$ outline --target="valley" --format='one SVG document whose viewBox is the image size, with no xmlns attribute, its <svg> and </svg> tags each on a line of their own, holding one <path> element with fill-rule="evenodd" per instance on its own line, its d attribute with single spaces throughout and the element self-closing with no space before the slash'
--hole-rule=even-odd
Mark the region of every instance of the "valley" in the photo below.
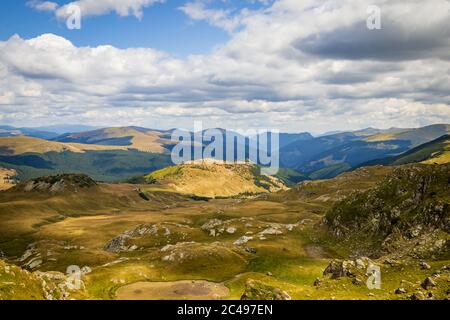
<svg viewBox="0 0 450 320">
<path fill-rule="evenodd" d="M 448 299 L 450 292 L 450 168 L 448 162 L 448 126 L 435 125 L 425 128 L 383 131 L 371 129 L 314 138 L 306 134 L 280 135 L 281 160 L 310 159 L 299 170 L 282 167 L 276 177 L 262 174 L 260 165 L 246 161 L 225 162 L 211 159 L 195 160 L 178 165 L 171 165 L 167 133 L 136 127 L 104 129 L 57 136 L 50 140 L 25 136 L 1 137 L 0 159 L 2 184 L 0 194 L 0 299 L 261 299 L 265 300 L 354 299 Z M 368 285 L 373 279 L 368 270 L 377 267 L 381 281 L 377 290 Z M 67 269 L 78 269 L 78 287 L 72 287 Z M 367 152 L 375 145 L 375 153 Z M 345 162 L 336 160 L 343 155 Z"/>
<path fill-rule="evenodd" d="M 45 128 L 25 129 L 7 127 L 0 139 L 0 167 L 16 170 L 17 179 L 23 181 L 56 173 L 84 173 L 99 181 L 110 182 L 126 182 L 133 178 L 139 178 L 153 171 L 172 166 L 171 151 L 175 144 L 171 140 L 172 130 L 159 130 L 130 126 L 98 129 L 90 131 L 60 134 L 42 134 Z M 280 133 L 279 140 L 280 169 L 277 175 L 286 185 L 292 186 L 302 181 L 328 179 L 363 166 L 380 164 L 393 165 L 424 161 L 441 156 L 440 164 L 447 162 L 449 125 L 443 123 L 419 128 L 407 129 L 395 128 L 384 130 L 371 128 L 349 132 L 343 132 L 315 137 L 307 133 L 288 134 Z M 243 141 L 247 158 L 250 151 L 249 138 L 229 130 L 217 129 L 224 134 L 227 132 Z M 233 160 L 244 161 L 249 158 Z M 192 136 L 194 132 L 185 132 Z M 204 151 L 208 145 L 202 145 Z"/>
<path fill-rule="evenodd" d="M 448 249 L 434 251 L 425 246 L 416 256 L 407 250 L 401 255 L 393 256 L 387 251 L 382 253 L 352 239 L 342 241 L 323 223 L 333 207 L 352 194 L 384 186 L 383 180 L 392 173 L 393 168 L 378 166 L 359 169 L 330 180 L 303 182 L 293 189 L 247 197 L 215 199 L 198 197 L 163 189 L 151 184 L 114 184 L 96 183 L 85 175 L 62 176 L 21 184 L 0 194 L 0 247 L 4 266 L 0 270 L 0 298 L 151 299 L 240 299 L 246 291 L 254 299 L 408 299 L 416 295 L 425 299 L 430 291 L 434 300 L 446 298 L 449 290 Z M 84 270 L 81 289 L 71 290 L 58 284 L 64 283 L 66 268 L 75 264 Z M 367 261 L 381 266 L 382 286 L 380 290 L 370 290 L 365 286 Z M 339 274 L 337 278 L 323 274 L 333 261 L 353 268 L 352 272 Z M 440 190 L 445 206 L 443 219 L 449 219 L 448 204 L 449 188 Z M 439 277 L 432 278 L 434 285 L 426 290 L 421 287 L 423 280 L 439 272 Z M 447 245 L 449 236 L 447 223 L 442 229 L 435 229 Z M 361 269 L 352 259 L 365 256 L 365 264 Z M 420 239 L 420 232 L 411 240 L 403 239 L 403 245 Z M 449 178 L 448 166 L 442 167 L 443 177 Z M 366 232 L 354 228 L 356 238 Z M 42 287 L 42 279 L 46 279 L 46 287 Z M 405 293 L 396 293 L 400 287 Z M 18 273 L 16 265 L 23 269 Z"/>
<path fill-rule="evenodd" d="M 425 301 L 415 308 L 428 312 L 425 304 L 443 305 L 450 301 L 450 4 L 450 0 L 419 1 L 243 0 L 56 0 L 4 1 L 0 8 L 0 238 L 0 315 L 10 306 L 13 314 L 23 310 L 7 300 L 99 301 L 101 314 L 108 310 L 123 318 L 131 313 L 119 301 L 154 300 L 142 304 L 144 316 L 184 319 L 277 317 L 285 313 L 301 317 L 307 304 L 315 315 L 323 311 L 346 315 L 363 315 L 344 303 L 343 310 L 308 301 L 334 300 Z M 22 311 L 64 317 L 67 302 L 40 302 Z M 412 307 L 396 309 L 402 317 L 417 311 Z M 47 305 L 51 312 L 37 310 Z"/>
</svg>

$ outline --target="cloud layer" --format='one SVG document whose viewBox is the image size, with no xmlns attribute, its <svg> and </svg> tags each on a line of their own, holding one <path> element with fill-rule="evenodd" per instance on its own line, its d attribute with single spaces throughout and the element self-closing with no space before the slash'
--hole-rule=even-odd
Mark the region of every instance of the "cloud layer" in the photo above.
<svg viewBox="0 0 450 320">
<path fill-rule="evenodd" d="M 205 20 L 230 32 L 231 39 L 208 55 L 194 55 L 179 60 L 167 53 L 148 48 L 119 49 L 109 46 L 77 47 L 64 38 L 49 34 L 27 40 L 17 36 L 0 43 L 0 121 L 19 123 L 79 122 L 104 125 L 137 124 L 158 127 L 191 126 L 193 119 L 204 119 L 208 126 L 228 126 L 234 128 L 261 127 L 295 131 L 321 131 L 376 126 L 381 127 L 398 126 L 407 127 L 450 121 L 450 3 L 444 0 L 422 1 L 364 1 L 337 0 L 319 1 L 279 0 L 262 9 L 220 13 L 199 2 L 185 5 L 182 10 L 191 18 Z M 81 0 L 92 15 L 114 10 L 121 15 L 142 15 L 141 8 L 155 1 L 102 1 L 103 5 L 90 7 L 95 1 Z M 374 2 L 381 7 L 383 30 L 367 30 L 367 7 Z"/>
<path fill-rule="evenodd" d="M 53 11 L 58 18 L 63 19 L 68 17 L 71 13 L 70 6 L 77 6 L 80 8 L 81 12 L 84 17 L 102 15 L 114 12 L 120 16 L 128 16 L 133 15 L 140 19 L 143 17 L 143 8 L 150 6 L 156 3 L 161 3 L 166 0 L 79 0 L 70 2 L 65 5 L 59 6 L 56 2 L 48 1 L 32 0 L 27 2 L 28 5 L 33 8 L 40 11 Z"/>
</svg>

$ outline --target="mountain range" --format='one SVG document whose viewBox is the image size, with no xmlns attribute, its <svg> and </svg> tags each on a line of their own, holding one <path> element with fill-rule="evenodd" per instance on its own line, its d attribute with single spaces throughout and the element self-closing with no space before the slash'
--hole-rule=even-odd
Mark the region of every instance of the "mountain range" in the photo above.
<svg viewBox="0 0 450 320">
<path fill-rule="evenodd" d="M 371 128 L 316 137 L 306 133 L 280 134 L 280 159 L 283 166 L 276 176 L 262 175 L 262 165 L 248 161 L 195 160 L 173 165 L 170 153 L 174 145 L 170 138 L 173 132 L 135 127 L 108 128 L 62 134 L 46 139 L 26 135 L 28 130 L 16 130 L 16 134 L 0 138 L 0 279 L 0 299 L 152 299 L 185 298 L 184 291 L 194 298 L 267 299 L 384 299 L 449 299 L 448 284 L 450 280 L 449 194 L 450 138 L 448 125 L 434 125 L 420 128 L 379 130 Z M 63 284 L 68 263 L 83 266 L 83 290 L 72 290 Z M 373 293 L 362 284 L 369 280 L 368 268 L 372 265 L 379 266 L 383 276 L 382 287 Z M 232 133 L 248 149 L 252 138 Z M 25 289 L 13 290 L 17 285 Z"/>
<path fill-rule="evenodd" d="M 16 170 L 18 180 L 24 180 L 54 173 L 87 173 L 97 180 L 108 181 L 121 181 L 137 176 L 142 176 L 154 170 L 162 169 L 172 164 L 170 154 L 175 142 L 171 141 L 172 130 L 157 130 L 134 126 L 96 129 L 92 130 L 59 134 L 41 129 L 17 128 L 3 125 L 0 129 L 0 167 Z M 308 133 L 281 133 L 279 146 L 280 164 L 280 177 L 288 184 L 296 183 L 303 180 L 332 178 L 343 172 L 352 170 L 365 165 L 384 164 L 394 164 L 425 161 L 438 154 L 443 154 L 440 161 L 446 161 L 445 153 L 448 148 L 446 135 L 450 133 L 450 124 L 436 124 L 424 127 L 407 129 L 391 128 L 386 130 L 371 128 L 348 132 L 340 132 L 328 135 L 315 137 Z M 248 154 L 250 140 L 256 137 L 245 137 L 231 131 L 245 146 Z M 423 156 L 411 156 L 418 152 Z"/>
</svg>

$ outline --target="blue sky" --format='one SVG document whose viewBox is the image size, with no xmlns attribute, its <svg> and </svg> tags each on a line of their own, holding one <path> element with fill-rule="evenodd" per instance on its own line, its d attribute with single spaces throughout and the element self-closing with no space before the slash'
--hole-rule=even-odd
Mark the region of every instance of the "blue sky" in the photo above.
<svg viewBox="0 0 450 320">
<path fill-rule="evenodd" d="M 0 40 L 6 40 L 15 34 L 19 34 L 22 38 L 29 39 L 47 33 L 51 33 L 62 36 L 78 46 L 95 46 L 107 44 L 120 48 L 141 47 L 155 48 L 176 55 L 200 54 L 209 52 L 216 46 L 226 42 L 229 38 L 229 34 L 222 29 L 212 26 L 205 21 L 194 21 L 187 16 L 179 8 L 189 1 L 179 0 L 167 0 L 163 3 L 159 3 L 143 8 L 143 19 L 138 19 L 134 16 L 119 17 L 115 12 L 100 16 L 92 16 L 82 19 L 82 30 L 70 30 L 66 28 L 65 21 L 57 20 L 52 12 L 44 12 L 36 10 L 27 5 L 27 1 L 7 0 L 2 0 L 0 14 Z M 239 10 L 245 7 L 251 9 L 263 7 L 259 2 L 229 0 L 227 1 L 214 1 L 210 3 L 210 8 L 219 8 L 233 10 Z M 59 5 L 67 4 L 71 1 L 55 0 Z"/>
<path fill-rule="evenodd" d="M 415 127 L 436 123 L 450 123 L 450 2 L 446 0 L 418 1 L 388 0 L 132 0 L 1 0 L 0 5 L 0 124 L 23 126 L 82 124 L 97 126 L 122 126 L 133 125 L 164 129 L 177 127 L 192 128 L 195 121 L 202 120 L 205 127 L 223 127 L 238 130 L 250 128 L 277 129 L 287 132 L 320 132 L 366 128 Z M 82 10 L 82 30 L 68 30 L 65 24 L 68 3 L 79 5 Z M 370 29 L 367 22 L 373 14 L 367 10 L 376 6 L 381 28 Z"/>
</svg>

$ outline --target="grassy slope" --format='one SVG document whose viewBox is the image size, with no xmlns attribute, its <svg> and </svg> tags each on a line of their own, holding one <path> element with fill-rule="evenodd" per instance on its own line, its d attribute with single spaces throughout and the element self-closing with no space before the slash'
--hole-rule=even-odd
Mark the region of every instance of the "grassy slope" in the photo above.
<svg viewBox="0 0 450 320">
<path fill-rule="evenodd" d="M 93 271 L 84 278 L 86 286 L 86 299 L 114 299 L 118 288 L 140 281 L 171 281 L 200 279 L 223 283 L 231 289 L 227 299 L 240 299 L 247 279 L 255 279 L 272 286 L 285 290 L 295 299 L 404 299 L 408 295 L 395 295 L 394 291 L 403 279 L 416 284 L 448 261 L 431 261 L 432 270 L 421 270 L 418 264 L 405 265 L 397 268 L 382 264 L 383 286 L 381 290 L 370 291 L 363 285 L 353 285 L 349 279 L 333 280 L 323 279 L 323 286 L 313 287 L 314 280 L 321 275 L 331 258 L 344 258 L 346 253 L 336 249 L 335 242 L 329 245 L 320 238 L 316 226 L 333 202 L 357 189 L 364 190 L 371 187 L 392 169 L 388 167 L 371 167 L 344 174 L 334 179 L 301 183 L 298 188 L 249 200 L 235 199 L 219 199 L 207 201 L 194 201 L 182 195 L 155 190 L 148 193 L 150 201 L 142 200 L 131 185 L 101 185 L 95 190 L 79 194 L 48 195 L 36 193 L 0 193 L 0 234 L 2 239 L 0 247 L 14 263 L 19 263 L 13 256 L 21 256 L 27 245 L 35 242 L 37 250 L 45 257 L 48 250 L 52 251 L 54 260 L 46 259 L 39 269 L 45 271 L 54 270 L 63 272 L 69 264 L 88 265 Z M 148 235 L 131 239 L 143 248 L 135 251 L 116 253 L 103 251 L 104 245 L 117 236 L 142 224 L 157 225 L 160 231 L 152 236 Z M 197 243 L 181 246 L 179 251 L 196 259 L 166 261 L 162 259 L 170 253 L 161 250 L 168 243 L 173 244 L 182 241 Z M 217 219 L 237 230 L 231 234 L 225 231 L 214 237 L 201 227 L 212 219 Z M 281 225 L 282 235 L 265 235 L 265 241 L 255 236 L 269 225 Z M 252 232 L 253 239 L 243 246 L 236 246 L 232 244 L 248 232 Z M 254 248 L 256 253 L 245 252 L 244 247 Z M 297 224 L 289 232 L 286 224 Z M 69 250 L 64 249 L 65 244 L 77 247 Z M 11 294 L 8 298 L 18 297 Z"/>
<path fill-rule="evenodd" d="M 394 157 L 389 157 L 376 160 L 366 163 L 365 165 L 381 164 L 386 165 L 400 165 L 412 163 L 417 163 L 421 162 L 427 164 L 444 164 L 450 162 L 450 135 L 445 135 L 433 141 L 423 144 L 412 149 L 404 153 Z"/>
<path fill-rule="evenodd" d="M 435 139 L 450 132 L 450 126 L 446 124 L 440 124 L 412 129 L 392 129 L 385 132 L 371 129 L 359 131 L 335 134 L 316 138 L 312 140 L 295 142 L 281 148 L 281 157 L 283 166 L 293 168 L 312 179 L 324 179 L 333 177 L 348 170 L 361 166 L 375 159 L 382 159 L 391 156 L 395 156 L 407 151 L 412 148 Z"/>
<path fill-rule="evenodd" d="M 8 264 L 1 260 L 0 261 L 0 300 L 8 300 L 12 299 L 17 300 L 39 300 L 44 299 L 44 293 L 42 289 L 42 285 L 38 278 L 32 274 L 14 265 Z"/>
<path fill-rule="evenodd" d="M 147 151 L 152 150 L 153 143 L 165 143 L 157 139 L 150 143 L 150 135 L 154 138 L 152 134 L 136 131 L 136 140 L 133 145 L 127 146 L 101 145 L 70 142 L 58 142 L 23 136 L 13 137 L 0 137 L 0 167 L 17 170 L 17 179 L 22 180 L 59 173 L 87 173 L 97 180 L 106 181 L 119 181 L 167 166 L 171 163 L 169 155 L 160 153 L 153 153 L 135 150 L 140 149 Z M 147 141 L 141 135 L 149 136 Z M 148 141 L 149 145 L 145 148 L 144 146 Z M 113 133 L 120 136 L 120 132 Z M 129 132 L 124 130 L 123 134 Z M 158 148 L 157 152 L 162 152 Z"/>
<path fill-rule="evenodd" d="M 271 191 L 276 191 L 285 188 L 284 184 L 276 178 L 265 176 L 260 174 L 260 168 L 256 165 L 241 163 L 243 164 L 222 164 L 224 163 L 195 162 L 195 163 L 169 167 L 156 171 L 144 177 L 146 181 L 167 186 L 171 189 L 186 194 L 193 194 L 198 196 L 213 197 L 223 197 L 236 196 L 242 194 L 256 194 Z"/>
<path fill-rule="evenodd" d="M 164 137 L 165 133 L 148 129 L 133 127 L 120 127 L 116 128 L 108 128 L 78 133 L 65 134 L 54 139 L 58 141 L 69 142 L 80 142 L 88 144 L 105 145 L 113 145 L 114 143 L 145 152 L 162 153 L 167 152 L 166 145 L 171 144 L 171 141 Z"/>
<path fill-rule="evenodd" d="M 95 145 L 76 143 L 65 143 L 24 136 L 19 136 L 15 137 L 0 137 L 0 155 L 15 155 L 32 152 L 36 153 L 59 152 L 67 151 L 79 153 L 82 153 L 86 151 L 103 150 L 127 150 L 127 148 L 123 146 L 109 146 Z"/>
<path fill-rule="evenodd" d="M 276 173 L 276 177 L 282 180 L 286 185 L 291 187 L 302 181 L 307 180 L 309 180 L 307 176 L 295 170 L 287 168 L 280 168 L 277 174 Z"/>
<path fill-rule="evenodd" d="M 394 140 L 406 140 L 411 142 L 411 146 L 415 147 L 428 142 L 436 139 L 446 134 L 450 134 L 450 125 L 446 124 L 437 124 L 420 128 L 410 129 L 401 132 L 385 133 L 379 135 L 375 135 L 368 138 L 365 140 L 372 142 L 380 142 Z"/>
<path fill-rule="evenodd" d="M 441 148 L 435 151 L 431 150 L 429 150 L 433 152 L 430 155 L 426 160 L 422 161 L 422 163 L 427 164 L 443 164 L 450 163 L 450 136 L 447 136 L 446 141 L 442 142 L 441 144 Z"/>
<path fill-rule="evenodd" d="M 380 166 L 368 167 L 360 168 L 350 172 L 343 173 L 334 178 L 325 180 L 304 181 L 293 188 L 282 195 L 291 199 L 303 199 L 309 202 L 331 202 L 331 203 L 342 199 L 355 191 L 366 190 L 374 186 L 394 169 L 390 167 Z"/>
</svg>

